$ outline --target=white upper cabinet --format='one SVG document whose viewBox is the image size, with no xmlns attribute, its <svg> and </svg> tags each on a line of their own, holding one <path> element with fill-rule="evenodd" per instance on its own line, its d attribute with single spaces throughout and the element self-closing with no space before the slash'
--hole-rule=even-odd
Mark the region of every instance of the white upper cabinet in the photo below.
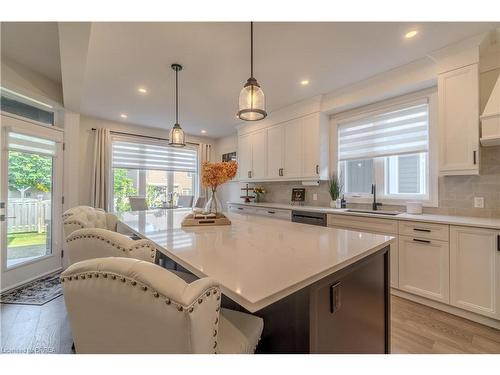
<svg viewBox="0 0 500 375">
<path fill-rule="evenodd" d="M 282 176 L 284 167 L 283 163 L 284 153 L 284 130 L 283 126 L 278 125 L 270 128 L 267 131 L 267 177 L 269 178 L 276 179 Z"/>
<path fill-rule="evenodd" d="M 238 169 L 239 179 L 242 180 L 248 179 L 251 177 L 252 169 L 252 152 L 251 135 L 246 135 L 238 137 L 238 150 L 237 154 L 238 164 Z"/>
<path fill-rule="evenodd" d="M 267 173 L 267 130 L 263 130 L 239 137 L 238 142 L 238 152 L 239 174 L 240 180 L 260 180 L 266 177 Z"/>
<path fill-rule="evenodd" d="M 451 226 L 450 233 L 450 302 L 454 306 L 500 320 L 500 231 L 467 227 Z"/>
<path fill-rule="evenodd" d="M 302 123 L 301 119 L 296 119 L 282 125 L 284 129 L 284 159 L 283 164 L 284 168 L 283 175 L 284 178 L 300 178 L 302 170 Z"/>
<path fill-rule="evenodd" d="M 238 154 L 240 173 L 240 180 L 246 181 L 309 180 L 328 179 L 328 149 L 329 141 L 328 124 L 325 117 L 318 113 L 308 115 L 287 121 L 253 132 L 239 134 L 239 150 Z"/>
<path fill-rule="evenodd" d="M 478 64 L 473 64 L 440 74 L 438 80 L 440 144 L 440 174 L 445 175 L 470 175 L 479 173 L 479 101 Z"/>
</svg>

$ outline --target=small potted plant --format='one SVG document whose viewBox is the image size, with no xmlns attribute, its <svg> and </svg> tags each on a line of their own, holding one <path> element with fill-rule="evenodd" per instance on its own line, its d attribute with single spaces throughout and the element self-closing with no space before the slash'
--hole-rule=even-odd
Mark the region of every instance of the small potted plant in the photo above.
<svg viewBox="0 0 500 375">
<path fill-rule="evenodd" d="M 340 199 L 343 189 L 343 182 L 341 176 L 337 175 L 338 174 L 334 172 L 331 176 L 328 183 L 329 193 L 331 198 L 330 205 L 333 208 L 341 208 L 341 199 Z"/>
<path fill-rule="evenodd" d="M 253 191 L 255 195 L 255 202 L 258 203 L 261 201 L 261 196 L 266 193 L 265 189 L 262 187 L 257 186 L 253 188 Z"/>
</svg>

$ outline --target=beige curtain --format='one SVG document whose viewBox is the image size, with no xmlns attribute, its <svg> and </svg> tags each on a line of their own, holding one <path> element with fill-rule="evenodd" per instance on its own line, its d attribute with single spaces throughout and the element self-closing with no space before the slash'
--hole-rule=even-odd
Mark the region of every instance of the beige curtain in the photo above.
<svg viewBox="0 0 500 375">
<path fill-rule="evenodd" d="M 111 138 L 109 129 L 96 129 L 94 137 L 94 152 L 91 188 L 91 205 L 96 208 L 101 208 L 107 211 L 110 211 L 110 187 L 111 157 Z"/>
<path fill-rule="evenodd" d="M 201 183 L 202 173 L 202 166 L 203 162 L 212 160 L 211 159 L 211 145 L 209 144 L 200 143 L 198 147 L 199 175 L 199 196 L 202 197 L 209 197 L 208 193 L 208 189 L 204 188 Z"/>
</svg>

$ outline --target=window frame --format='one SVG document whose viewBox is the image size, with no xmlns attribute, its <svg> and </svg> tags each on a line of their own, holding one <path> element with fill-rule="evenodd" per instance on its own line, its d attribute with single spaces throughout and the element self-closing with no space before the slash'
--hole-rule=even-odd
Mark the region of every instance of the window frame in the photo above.
<svg viewBox="0 0 500 375">
<path fill-rule="evenodd" d="M 393 108 L 413 105 L 419 101 L 426 100 L 428 104 L 428 113 L 429 125 L 428 132 L 429 140 L 426 165 L 428 171 L 426 175 L 428 191 L 426 196 L 423 200 L 421 195 L 413 195 L 387 194 L 385 168 L 385 161 L 386 157 L 379 157 L 373 158 L 374 162 L 374 182 L 377 187 L 377 201 L 384 204 L 391 205 L 405 205 L 409 201 L 419 201 L 426 207 L 438 207 L 438 178 L 439 174 L 438 170 L 439 164 L 438 136 L 438 107 L 437 88 L 433 87 L 428 89 L 372 104 L 337 114 L 331 116 L 330 121 L 331 127 L 332 165 L 334 170 L 339 172 L 345 176 L 345 172 L 338 161 L 338 124 L 343 122 L 348 121 L 382 112 L 390 111 Z M 372 193 L 344 193 L 347 203 L 359 203 L 361 204 L 372 203 L 373 197 Z"/>
<path fill-rule="evenodd" d="M 147 139 L 131 135 L 125 135 L 111 134 L 110 160 L 109 177 L 110 182 L 109 193 L 110 200 L 109 201 L 110 210 L 115 210 L 114 203 L 114 169 L 112 159 L 112 144 L 116 141 L 140 143 L 150 145 L 165 146 L 169 142 L 165 140 Z M 199 148 L 195 146 L 185 146 L 188 148 L 196 152 L 196 172 L 178 171 L 163 170 L 167 173 L 167 191 L 169 192 L 174 191 L 174 176 L 175 172 L 184 172 L 193 174 L 193 191 L 196 200 L 199 194 L 199 182 L 200 166 L 199 159 L 200 161 Z M 146 196 L 147 182 L 147 169 L 139 169 L 116 167 L 122 169 L 130 169 L 138 171 L 138 194 Z"/>
</svg>

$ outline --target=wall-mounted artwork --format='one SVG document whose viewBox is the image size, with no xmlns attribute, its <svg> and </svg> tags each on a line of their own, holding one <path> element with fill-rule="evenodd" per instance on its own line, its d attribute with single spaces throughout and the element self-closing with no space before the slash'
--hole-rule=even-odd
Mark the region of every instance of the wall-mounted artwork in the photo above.
<svg viewBox="0 0 500 375">
<path fill-rule="evenodd" d="M 230 152 L 232 153 L 227 153 L 222 155 L 222 161 L 225 162 L 232 161 L 236 161 L 236 152 Z"/>
</svg>

